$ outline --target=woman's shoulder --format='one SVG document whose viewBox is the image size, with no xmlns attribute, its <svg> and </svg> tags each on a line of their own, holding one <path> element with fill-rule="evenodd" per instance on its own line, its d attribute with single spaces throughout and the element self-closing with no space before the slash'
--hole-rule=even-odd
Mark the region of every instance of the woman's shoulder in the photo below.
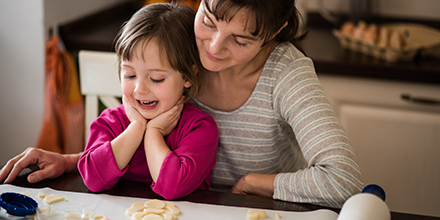
<svg viewBox="0 0 440 220">
<path fill-rule="evenodd" d="M 310 67 L 314 70 L 314 66 L 312 60 L 306 56 L 290 42 L 284 42 L 286 43 L 281 43 L 276 46 L 267 60 L 265 67 L 264 75 L 271 77 L 279 78 L 281 73 L 281 75 L 288 74 L 293 69 L 301 68 L 306 67 Z"/>
<path fill-rule="evenodd" d="M 266 75 L 268 77 L 275 78 L 279 79 L 291 74 L 297 70 L 305 68 L 314 71 L 314 67 L 313 62 L 310 58 L 307 57 L 298 49 L 290 42 L 284 42 L 286 43 L 281 43 L 275 47 L 268 59 L 265 66 L 265 73 L 262 75 Z"/>
<path fill-rule="evenodd" d="M 272 52 L 268 59 L 269 62 L 283 63 L 287 64 L 292 62 L 298 59 L 305 58 L 307 58 L 302 52 L 291 43 L 289 42 L 285 42 L 277 45 Z"/>
</svg>

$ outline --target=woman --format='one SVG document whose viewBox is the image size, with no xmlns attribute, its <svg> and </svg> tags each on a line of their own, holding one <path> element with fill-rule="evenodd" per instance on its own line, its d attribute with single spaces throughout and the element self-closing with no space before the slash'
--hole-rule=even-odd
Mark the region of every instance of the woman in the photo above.
<svg viewBox="0 0 440 220">
<path fill-rule="evenodd" d="M 235 193 L 255 194 L 293 202 L 304 202 L 333 207 L 341 207 L 345 200 L 362 189 L 361 173 L 345 132 L 329 103 L 318 80 L 311 60 L 305 56 L 295 45 L 302 37 L 298 30 L 299 24 L 299 14 L 292 0 L 253 1 L 235 0 L 202 0 L 195 21 L 195 34 L 201 62 L 206 69 L 199 74 L 202 78 L 201 84 L 206 86 L 193 102 L 203 111 L 212 115 L 219 127 L 220 141 L 216 165 L 213 172 L 212 186 L 232 187 L 231 191 Z M 10 161 L 0 175 L 2 181 L 10 171 L 13 164 L 17 166 L 11 173 L 6 181 L 11 181 L 23 167 L 28 165 L 34 154 L 42 154 L 39 150 L 29 149 Z"/>
</svg>

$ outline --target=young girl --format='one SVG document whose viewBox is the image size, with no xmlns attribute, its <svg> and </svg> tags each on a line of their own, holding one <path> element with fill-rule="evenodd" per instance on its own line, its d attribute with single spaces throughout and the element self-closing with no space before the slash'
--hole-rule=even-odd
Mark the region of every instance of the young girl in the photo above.
<svg viewBox="0 0 440 220">
<path fill-rule="evenodd" d="M 197 189 L 209 189 L 212 170 L 215 164 L 218 141 L 218 132 L 216 124 L 211 116 L 202 112 L 187 101 L 194 97 L 198 90 L 197 68 L 200 64 L 193 28 L 195 13 L 187 7 L 168 4 L 154 4 L 146 6 L 135 13 L 120 31 L 115 47 L 119 63 L 119 72 L 123 96 L 123 105 L 112 109 L 106 109 L 91 125 L 89 138 L 84 152 L 78 162 L 78 168 L 87 187 L 93 191 L 100 191 L 112 188 L 120 178 L 151 183 L 151 189 L 166 199 L 173 199 L 185 196 Z"/>
</svg>

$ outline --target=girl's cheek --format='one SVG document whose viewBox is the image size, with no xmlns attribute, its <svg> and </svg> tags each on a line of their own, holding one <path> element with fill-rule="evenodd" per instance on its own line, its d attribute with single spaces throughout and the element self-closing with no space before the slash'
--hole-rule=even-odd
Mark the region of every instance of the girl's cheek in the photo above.
<svg viewBox="0 0 440 220">
<path fill-rule="evenodd" d="M 130 97 L 132 92 L 130 91 L 129 86 L 128 86 L 123 83 L 121 83 L 121 88 L 123 95 L 127 97 L 128 98 Z"/>
</svg>

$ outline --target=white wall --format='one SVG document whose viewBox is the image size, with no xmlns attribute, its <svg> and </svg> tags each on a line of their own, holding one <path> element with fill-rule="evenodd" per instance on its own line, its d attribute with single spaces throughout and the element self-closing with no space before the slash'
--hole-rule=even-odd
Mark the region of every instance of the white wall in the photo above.
<svg viewBox="0 0 440 220">
<path fill-rule="evenodd" d="M 43 23 L 43 0 L 0 0 L 0 104 L 1 108 L 0 117 L 0 165 L 6 164 L 7 159 L 19 153 L 29 146 L 33 146 L 36 142 L 39 134 L 39 130 L 42 123 L 43 107 L 43 100 L 44 46 Z"/>
<path fill-rule="evenodd" d="M 5 0 L 0 0 L 0 122 L 0 166 L 5 164 L 7 160 L 18 154 L 28 147 L 35 145 L 38 139 L 43 120 L 44 104 L 44 50 L 47 39 L 48 28 L 74 20 L 109 7 L 125 0 Z"/>
</svg>

